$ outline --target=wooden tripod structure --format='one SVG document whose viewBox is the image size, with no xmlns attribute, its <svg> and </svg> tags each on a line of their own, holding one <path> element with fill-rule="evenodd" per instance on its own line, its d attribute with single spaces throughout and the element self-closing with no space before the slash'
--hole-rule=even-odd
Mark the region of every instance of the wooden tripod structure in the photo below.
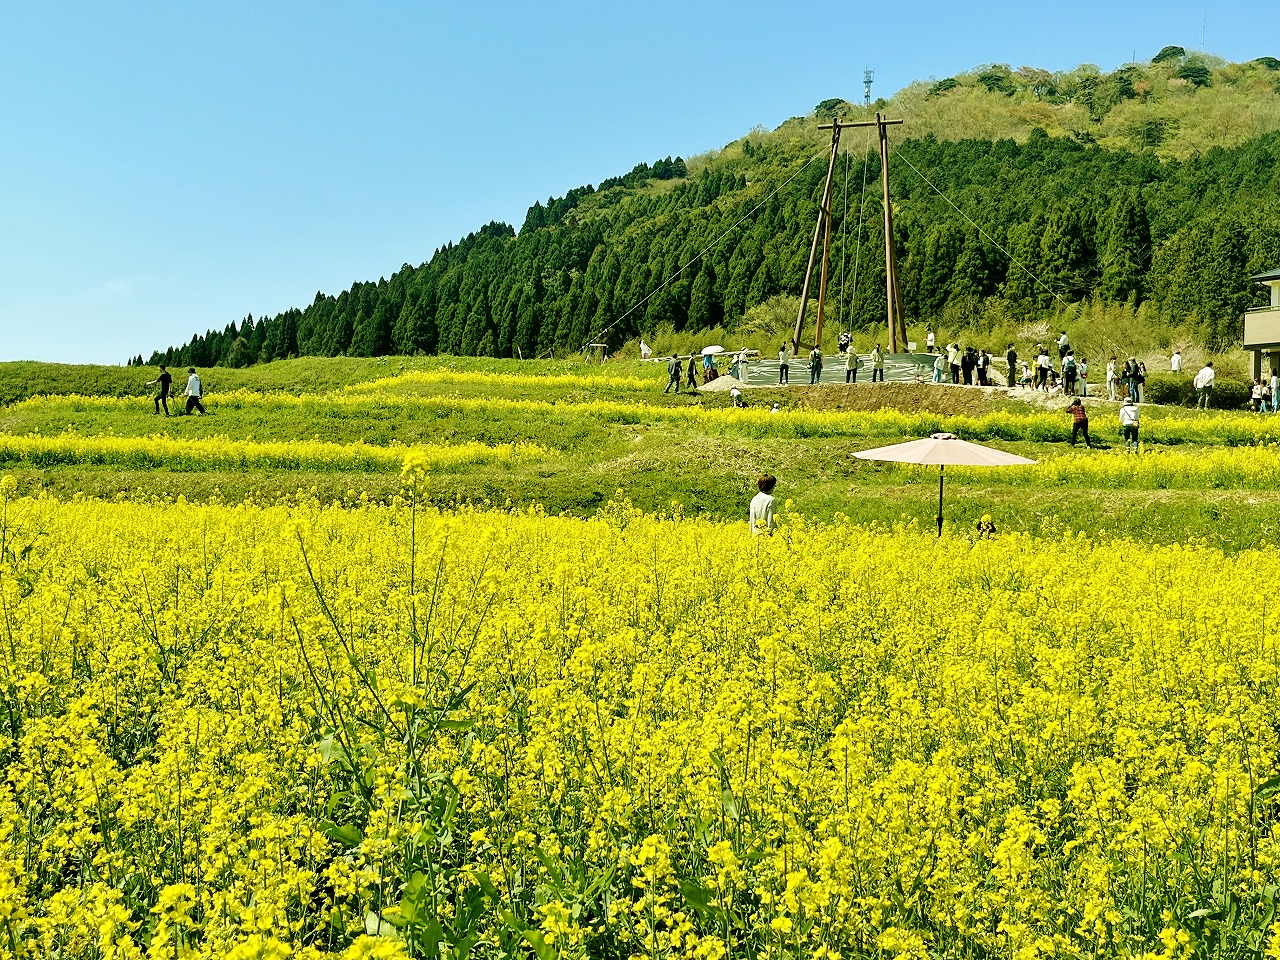
<svg viewBox="0 0 1280 960">
<path fill-rule="evenodd" d="M 824 319 L 833 215 L 831 209 L 835 167 L 839 151 L 840 134 L 843 129 L 874 126 L 878 128 L 884 217 L 886 269 L 886 300 L 889 350 L 892 354 L 907 349 L 905 319 L 897 278 L 892 229 L 892 216 L 888 176 L 888 126 L 902 124 L 903 120 L 891 120 L 877 112 L 875 120 L 844 123 L 836 119 L 830 124 L 820 125 L 819 129 L 833 131 L 827 176 L 805 274 L 796 324 L 792 340 L 793 354 L 799 352 L 813 271 L 820 238 L 823 246 L 818 296 L 818 307 L 814 343 L 820 343 Z"/>
</svg>

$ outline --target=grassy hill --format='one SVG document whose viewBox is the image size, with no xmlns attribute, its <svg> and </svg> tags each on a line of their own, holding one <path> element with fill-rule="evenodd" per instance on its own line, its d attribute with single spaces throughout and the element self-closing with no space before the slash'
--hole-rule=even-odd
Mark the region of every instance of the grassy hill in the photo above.
<svg viewBox="0 0 1280 960">
<path fill-rule="evenodd" d="M 895 134 L 890 164 L 902 293 L 910 322 L 945 327 L 949 336 L 1000 338 L 1013 329 L 1080 321 L 1079 338 L 1091 336 L 1098 318 L 1139 331 L 1139 343 L 1117 342 L 1107 350 L 1228 349 L 1240 340 L 1239 315 L 1264 294 L 1248 277 L 1280 263 L 1280 60 L 1232 64 L 1172 48 L 1146 63 L 1104 73 L 1088 65 L 1063 74 L 997 65 L 912 86 L 869 108 L 834 99 L 772 131 L 757 130 L 713 153 L 686 160 L 670 157 L 531 206 L 520 229 L 494 222 L 439 250 L 427 261 L 270 318 L 247 318 L 152 354 L 151 362 L 239 367 L 294 356 L 453 354 L 524 358 L 577 354 L 590 339 L 618 348 L 633 338 L 719 330 L 759 338 L 758 348 L 777 340 L 781 325 L 751 315 L 798 293 L 823 182 L 826 137 L 817 121 L 887 110 L 907 121 Z M 867 139 L 851 134 L 845 139 L 832 254 L 831 327 L 874 333 L 882 327 L 884 275 L 878 168 Z"/>
</svg>

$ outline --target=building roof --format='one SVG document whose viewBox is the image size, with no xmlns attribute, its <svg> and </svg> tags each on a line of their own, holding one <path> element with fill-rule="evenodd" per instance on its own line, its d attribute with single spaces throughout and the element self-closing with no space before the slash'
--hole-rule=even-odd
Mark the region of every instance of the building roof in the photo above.
<svg viewBox="0 0 1280 960">
<path fill-rule="evenodd" d="M 1250 279 L 1259 282 L 1280 281 L 1280 267 L 1272 270 L 1252 276 Z"/>
</svg>

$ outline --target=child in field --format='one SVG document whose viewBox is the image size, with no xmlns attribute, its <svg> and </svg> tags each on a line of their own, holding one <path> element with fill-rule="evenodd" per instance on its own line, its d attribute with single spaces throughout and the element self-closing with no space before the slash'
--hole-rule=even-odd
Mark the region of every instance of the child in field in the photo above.
<svg viewBox="0 0 1280 960">
<path fill-rule="evenodd" d="M 774 532 L 775 524 L 775 502 L 772 493 L 776 486 L 776 478 L 771 475 L 765 474 L 758 479 L 757 484 L 759 492 L 751 501 L 749 511 L 749 522 L 753 535 L 770 535 Z"/>
</svg>

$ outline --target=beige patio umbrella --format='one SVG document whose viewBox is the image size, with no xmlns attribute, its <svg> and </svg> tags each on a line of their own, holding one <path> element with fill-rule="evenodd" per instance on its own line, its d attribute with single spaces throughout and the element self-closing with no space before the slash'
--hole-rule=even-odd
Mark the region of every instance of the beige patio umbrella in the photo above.
<svg viewBox="0 0 1280 960">
<path fill-rule="evenodd" d="M 1029 465 L 1036 461 L 960 439 L 949 433 L 935 433 L 930 437 L 854 453 L 855 457 L 866 460 L 887 461 L 939 466 L 938 536 L 942 531 L 943 515 L 944 465 L 995 466 Z"/>
</svg>

